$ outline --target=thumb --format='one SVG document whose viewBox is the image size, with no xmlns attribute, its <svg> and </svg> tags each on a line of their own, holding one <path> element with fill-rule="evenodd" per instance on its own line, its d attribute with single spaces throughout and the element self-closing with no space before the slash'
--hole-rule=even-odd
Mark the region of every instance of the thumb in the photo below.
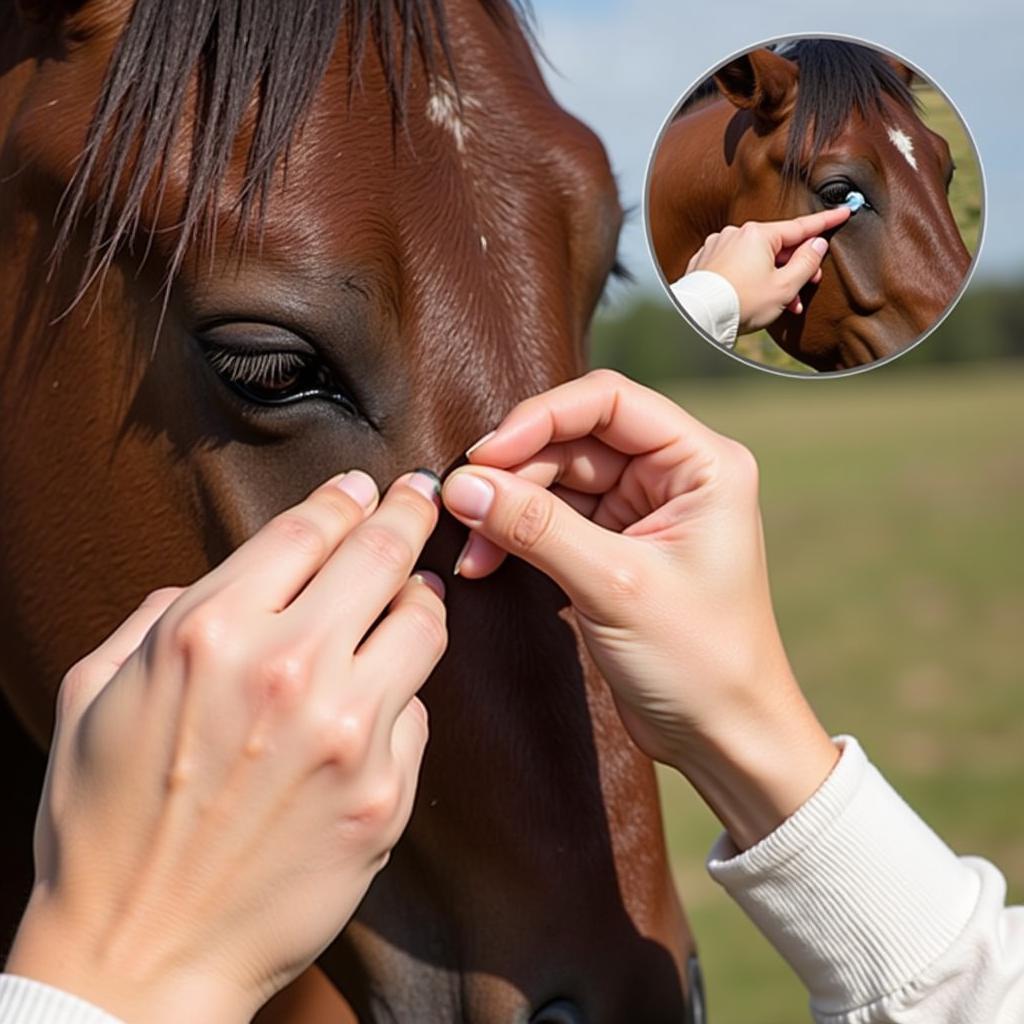
<svg viewBox="0 0 1024 1024">
<path fill-rule="evenodd" d="M 785 289 L 785 298 L 787 302 L 791 301 L 795 296 L 817 273 L 829 248 L 829 242 L 820 236 L 803 242 L 793 253 L 787 263 L 776 272 Z"/>
<path fill-rule="evenodd" d="M 604 621 L 614 617 L 627 590 L 634 599 L 629 561 L 639 559 L 639 545 L 590 521 L 551 491 L 513 473 L 491 467 L 461 467 L 448 476 L 442 487 L 442 500 L 452 515 L 502 549 L 519 557 L 552 578 L 565 591 L 576 608 L 585 615 Z"/>
</svg>

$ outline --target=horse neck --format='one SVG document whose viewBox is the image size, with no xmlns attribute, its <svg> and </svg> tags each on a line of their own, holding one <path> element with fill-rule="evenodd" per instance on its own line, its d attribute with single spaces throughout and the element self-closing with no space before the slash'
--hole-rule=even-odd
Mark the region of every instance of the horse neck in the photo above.
<svg viewBox="0 0 1024 1024">
<path fill-rule="evenodd" d="M 728 157 L 728 126 L 737 109 L 726 101 L 719 99 L 706 102 L 674 121 L 667 130 L 656 156 L 651 178 L 650 217 L 653 246 L 664 274 L 670 282 L 683 275 L 689 260 L 708 236 L 728 222 L 730 203 L 736 187 L 736 172 Z"/>
</svg>

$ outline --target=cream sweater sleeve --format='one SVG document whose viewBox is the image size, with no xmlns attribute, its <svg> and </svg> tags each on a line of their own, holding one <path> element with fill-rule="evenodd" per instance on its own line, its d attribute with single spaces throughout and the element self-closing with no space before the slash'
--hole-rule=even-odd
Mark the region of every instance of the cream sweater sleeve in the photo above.
<svg viewBox="0 0 1024 1024">
<path fill-rule="evenodd" d="M 740 312 L 739 298 L 731 283 L 724 277 L 712 271 L 696 271 L 681 278 L 670 286 L 672 293 L 687 314 L 718 343 L 727 348 L 735 346 L 738 331 Z"/>
<path fill-rule="evenodd" d="M 24 977 L 8 974 L 0 974 L 0 1024 L 123 1024 L 120 1020 L 108 1014 L 94 1005 L 52 986 Z"/>
<path fill-rule="evenodd" d="M 835 769 L 815 795 L 782 825 L 753 848 L 739 854 L 726 835 L 720 838 L 711 852 L 708 869 L 790 964 L 809 990 L 812 1015 L 819 1024 L 1014 1024 L 1024 1023 L 1024 907 L 1005 907 L 1005 879 L 993 865 L 981 858 L 956 856 L 887 783 L 852 737 L 837 737 L 842 753 Z"/>
</svg>

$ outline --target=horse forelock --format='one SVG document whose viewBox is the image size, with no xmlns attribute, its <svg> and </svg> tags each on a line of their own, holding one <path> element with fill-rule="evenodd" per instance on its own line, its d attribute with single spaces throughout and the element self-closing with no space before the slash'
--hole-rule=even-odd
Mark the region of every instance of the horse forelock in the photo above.
<svg viewBox="0 0 1024 1024">
<path fill-rule="evenodd" d="M 854 114 L 858 113 L 867 120 L 873 112 L 882 112 L 886 96 L 908 111 L 917 112 L 921 107 L 911 89 L 894 67 L 882 54 L 868 47 L 840 40 L 822 39 L 806 39 L 782 45 L 775 51 L 798 65 L 799 82 L 794 110 L 789 122 L 789 131 L 782 171 L 783 182 L 790 185 L 803 178 L 823 150 L 840 136 Z"/>
<path fill-rule="evenodd" d="M 430 81 L 444 83 L 433 114 L 454 133 L 462 131 L 462 101 L 443 0 L 311 0 L 302 4 L 257 3 L 252 0 L 135 0 L 114 47 L 77 164 L 61 204 L 52 259 L 58 261 L 86 212 L 93 218 L 78 297 L 138 230 L 147 198 L 161 204 L 170 180 L 172 148 L 184 127 L 190 134 L 186 189 L 176 221 L 176 239 L 165 279 L 170 283 L 191 244 L 212 241 L 221 192 L 239 137 L 249 139 L 234 206 L 236 239 L 262 223 L 269 190 L 325 74 L 341 32 L 348 41 L 349 96 L 360 87 L 363 65 L 369 50 L 376 55 L 384 75 L 394 134 L 405 124 L 407 91 L 418 63 Z M 519 0 L 476 0 L 487 15 L 503 27 L 527 28 L 528 8 Z"/>
</svg>

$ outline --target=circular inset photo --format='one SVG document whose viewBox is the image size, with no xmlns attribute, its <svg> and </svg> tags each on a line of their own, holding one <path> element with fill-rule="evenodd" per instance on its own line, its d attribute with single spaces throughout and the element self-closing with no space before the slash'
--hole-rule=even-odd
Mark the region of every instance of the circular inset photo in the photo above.
<svg viewBox="0 0 1024 1024">
<path fill-rule="evenodd" d="M 662 128 L 649 161 L 645 194 L 645 219 L 650 247 L 661 276 L 677 307 L 706 338 L 744 361 L 785 375 L 850 374 L 888 361 L 920 342 L 941 322 L 966 288 L 982 239 L 985 201 L 981 161 L 966 125 L 949 98 L 920 70 L 874 43 L 831 35 L 774 39 L 727 58 L 683 95 Z"/>
</svg>

